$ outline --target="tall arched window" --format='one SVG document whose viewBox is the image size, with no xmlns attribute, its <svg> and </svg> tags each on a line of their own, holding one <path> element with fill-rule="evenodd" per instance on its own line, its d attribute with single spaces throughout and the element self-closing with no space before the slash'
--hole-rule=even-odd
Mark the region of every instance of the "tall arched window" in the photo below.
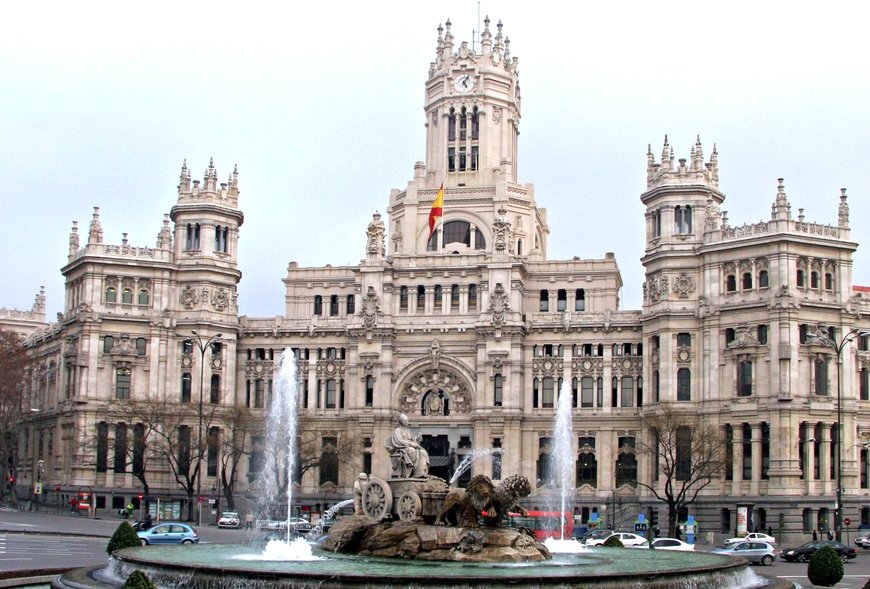
<svg viewBox="0 0 870 589">
<path fill-rule="evenodd" d="M 769 276 L 767 270 L 761 270 L 758 274 L 758 288 L 769 288 Z"/>
<path fill-rule="evenodd" d="M 416 306 L 418 311 L 425 309 L 425 287 L 421 285 L 418 285 L 417 290 L 417 297 Z"/>
<path fill-rule="evenodd" d="M 139 291 L 138 296 L 138 300 L 137 302 L 139 306 L 148 306 L 150 297 L 148 291 L 143 289 Z"/>
<path fill-rule="evenodd" d="M 131 305 L 133 301 L 133 293 L 132 289 L 126 288 L 122 290 L 122 304 Z"/>
<path fill-rule="evenodd" d="M 748 290 L 752 289 L 752 275 L 749 271 L 742 274 L 742 290 Z"/>
<path fill-rule="evenodd" d="M 679 368 L 677 374 L 677 401 L 691 401 L 691 374 L 689 368 Z"/>
<path fill-rule="evenodd" d="M 180 397 L 182 403 L 191 403 L 192 386 L 191 373 L 186 372 L 181 375 L 181 392 Z"/>
<path fill-rule="evenodd" d="M 216 404 L 220 403 L 220 376 L 217 374 L 212 374 L 210 381 L 210 404 Z"/>
<path fill-rule="evenodd" d="M 561 312 L 566 310 L 567 306 L 567 294 L 565 289 L 558 289 L 557 294 L 557 311 Z"/>
<path fill-rule="evenodd" d="M 321 295 L 314 295 L 314 315 L 318 316 L 322 315 L 322 311 L 323 301 Z"/>
<path fill-rule="evenodd" d="M 115 303 L 117 298 L 117 290 L 113 287 L 108 287 L 105 292 L 105 303 Z"/>
</svg>

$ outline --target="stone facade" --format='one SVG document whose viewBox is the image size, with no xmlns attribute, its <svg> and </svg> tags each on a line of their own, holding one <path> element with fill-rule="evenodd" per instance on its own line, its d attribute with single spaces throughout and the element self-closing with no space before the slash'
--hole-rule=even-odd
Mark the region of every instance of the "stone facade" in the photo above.
<svg viewBox="0 0 870 589">
<path fill-rule="evenodd" d="M 440 30 L 426 85 L 426 162 L 417 162 L 407 188 L 390 192 L 386 220 L 376 213 L 367 228 L 359 265 L 304 267 L 291 260 L 285 279 L 285 314 L 277 318 L 239 316 L 236 297 L 238 232 L 242 222 L 236 171 L 221 185 L 211 163 L 201 183 L 183 165 L 176 204 L 163 222 L 154 248 L 104 244 L 96 208 L 84 246 L 74 225 L 71 231 L 63 318 L 29 339 L 35 357 L 49 375 L 31 386 L 32 406 L 40 409 L 21 429 L 18 479 L 25 494 L 41 459 L 46 462 L 45 480 L 61 502 L 84 486 L 92 489 L 106 510 L 141 491 L 129 468 L 111 469 L 111 448 L 137 424 L 124 424 L 106 410 L 111 399 L 152 399 L 173 407 L 196 429 L 203 391 L 211 428 L 224 438 L 237 438 L 256 459 L 241 461 L 235 495 L 243 502 L 262 441 L 262 423 L 281 351 L 292 347 L 300 360 L 302 435 L 323 446 L 357 439 L 364 450 L 359 458 L 307 471 L 297 489 L 300 503 L 321 508 L 351 496 L 353 483 L 361 470 L 387 477 L 391 465 L 382 445 L 400 412 L 408 414 L 429 451 L 433 474 L 448 477 L 463 456 L 481 448 L 493 451 L 475 462 L 471 472 L 493 477 L 519 473 L 538 483 L 527 505 L 543 507 L 554 492 L 546 477 L 556 400 L 563 383 L 574 392 L 578 466 L 576 511 L 584 521 L 594 513 L 621 526 L 632 523 L 639 509 L 664 508 L 637 481 L 656 486 L 653 457 L 637 451 L 652 438 L 642 418 L 667 403 L 719 427 L 729 444 L 727 473 L 703 490 L 692 508 L 704 532 L 733 532 L 738 506 L 749 506 L 755 524 L 796 536 L 834 518 L 838 353 L 812 336 L 822 331 L 840 342 L 852 328 L 870 329 L 870 293 L 852 285 L 852 253 L 846 192 L 831 199 L 838 221 L 830 225 L 806 222 L 801 208 L 795 217 L 780 180 L 768 220 L 735 227 L 722 209 L 716 148 L 705 161 L 699 139 L 687 159 L 676 159 L 666 138 L 660 159 L 649 153 L 647 190 L 641 195 L 647 223 L 643 309 L 620 309 L 621 274 L 612 253 L 601 259 L 549 260 L 547 210 L 538 206 L 533 185 L 516 183 L 521 100 L 518 66 L 500 22 L 494 35 L 487 20 L 478 52 L 455 42 L 449 24 Z M 855 337 L 842 348 L 843 481 L 847 517 L 870 526 L 868 348 L 867 337 Z M 156 459 L 149 462 L 151 493 L 172 500 L 185 500 L 169 464 Z M 219 461 L 204 460 L 203 492 L 218 487 Z M 240 434 L 230 418 L 234 407 L 253 417 L 259 427 Z M 430 237 L 429 214 L 442 186 L 445 208 Z M 186 344 L 194 331 L 201 341 L 216 336 L 220 349 Z M 101 427 L 105 441 L 101 450 L 92 440 Z"/>
</svg>

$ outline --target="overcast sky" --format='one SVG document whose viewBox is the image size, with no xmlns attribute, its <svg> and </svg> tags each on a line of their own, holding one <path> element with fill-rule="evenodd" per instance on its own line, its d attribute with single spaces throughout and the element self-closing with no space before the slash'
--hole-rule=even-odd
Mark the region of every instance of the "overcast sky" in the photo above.
<svg viewBox="0 0 870 589">
<path fill-rule="evenodd" d="M 870 285 L 870 66 L 870 41 L 860 3 L 728 2 L 496 2 L 399 0 L 383 2 L 309 2 L 293 8 L 276 2 L 16 2 L 4 6 L 0 48 L 0 203 L 3 225 L 0 265 L 0 307 L 29 309 L 41 284 L 46 286 L 48 319 L 63 309 L 63 279 L 71 222 L 76 219 L 85 240 L 93 206 L 100 206 L 105 242 L 119 244 L 125 231 L 132 245 L 153 247 L 165 213 L 174 205 L 181 162 L 186 157 L 194 179 L 201 178 L 212 156 L 222 181 L 238 163 L 244 224 L 240 236 L 241 314 L 264 316 L 283 314 L 283 278 L 292 259 L 304 266 L 355 264 L 364 257 L 365 229 L 374 211 L 385 212 L 390 188 L 405 188 L 417 160 L 425 159 L 423 86 L 435 51 L 438 25 L 450 17 L 456 41 L 469 40 L 485 14 L 502 22 L 519 65 L 523 102 L 518 168 L 520 182 L 535 184 L 538 206 L 549 209 L 549 258 L 600 258 L 614 251 L 623 276 L 622 307 L 639 310 L 642 298 L 644 227 L 640 195 L 645 189 L 647 144 L 659 158 L 666 133 L 678 157 L 687 157 L 698 133 L 707 158 L 714 142 L 718 145 L 721 189 L 732 226 L 768 218 L 781 176 L 794 212 L 803 207 L 808 221 L 836 224 L 839 188 L 849 189 L 853 239 L 863 244 L 854 258 L 854 283 Z"/>
</svg>

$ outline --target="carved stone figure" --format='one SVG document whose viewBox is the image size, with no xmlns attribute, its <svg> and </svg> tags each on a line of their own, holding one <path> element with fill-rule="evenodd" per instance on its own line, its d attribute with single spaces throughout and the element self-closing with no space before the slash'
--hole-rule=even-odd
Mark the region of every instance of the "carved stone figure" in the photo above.
<svg viewBox="0 0 870 589">
<path fill-rule="evenodd" d="M 508 302 L 506 293 L 501 283 L 497 283 L 495 287 L 494 293 L 490 301 L 489 311 L 492 317 L 492 323 L 497 326 L 501 325 L 505 322 L 506 314 L 511 310 Z"/>
<path fill-rule="evenodd" d="M 427 477 L 430 461 L 428 452 L 420 445 L 421 438 L 412 435 L 408 424 L 408 417 L 404 414 L 400 414 L 398 418 L 398 424 L 393 433 L 385 440 L 384 445 L 390 453 L 393 471 L 403 478 L 414 477 Z"/>
<path fill-rule="evenodd" d="M 373 286 L 369 286 L 366 295 L 363 300 L 360 315 L 363 319 L 364 324 L 366 328 L 372 328 L 377 322 L 381 309 L 379 303 L 379 299 Z"/>
<path fill-rule="evenodd" d="M 475 475 L 465 489 L 452 488 L 447 494 L 436 516 L 435 525 L 446 525 L 446 516 L 458 513 L 457 526 L 480 526 L 480 514 L 484 513 L 483 524 L 490 527 L 499 527 L 506 516 L 511 512 L 527 515 L 526 510 L 519 504 L 519 500 L 531 494 L 531 486 L 526 476 L 515 474 L 506 478 L 496 488 L 486 475 Z"/>
<path fill-rule="evenodd" d="M 507 248 L 511 225 L 506 216 L 507 210 L 502 206 L 498 211 L 498 215 L 493 225 L 494 245 L 495 252 L 504 252 Z"/>
<path fill-rule="evenodd" d="M 430 359 L 433 372 L 438 372 L 441 355 L 441 347 L 440 342 L 436 339 L 431 343 L 430 352 Z"/>
<path fill-rule="evenodd" d="M 368 226 L 367 233 L 367 254 L 381 257 L 385 255 L 385 226 L 378 212 L 373 214 L 373 218 Z"/>
<path fill-rule="evenodd" d="M 365 473 L 360 473 L 353 486 L 354 490 L 354 496 L 353 500 L 354 504 L 354 514 L 357 515 L 363 513 L 361 498 L 365 487 L 368 483 L 368 475 Z"/>
</svg>

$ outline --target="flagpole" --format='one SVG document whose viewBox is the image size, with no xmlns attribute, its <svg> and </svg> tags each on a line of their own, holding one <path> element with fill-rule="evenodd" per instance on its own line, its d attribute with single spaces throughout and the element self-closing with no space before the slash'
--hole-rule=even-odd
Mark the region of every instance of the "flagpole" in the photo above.
<svg viewBox="0 0 870 589">
<path fill-rule="evenodd" d="M 440 242 L 439 253 L 443 255 L 444 243 L 444 225 L 445 225 L 444 221 L 446 212 L 444 201 L 444 192 L 442 192 L 442 208 L 440 238 L 439 236 Z"/>
</svg>

